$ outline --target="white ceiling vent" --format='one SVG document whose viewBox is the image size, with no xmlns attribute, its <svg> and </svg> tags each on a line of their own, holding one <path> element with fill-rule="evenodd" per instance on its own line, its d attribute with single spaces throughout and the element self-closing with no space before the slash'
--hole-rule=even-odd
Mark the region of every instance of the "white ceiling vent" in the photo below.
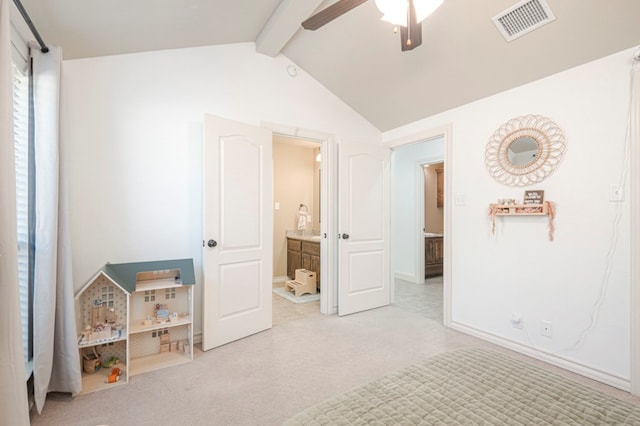
<svg viewBox="0 0 640 426">
<path fill-rule="evenodd" d="M 492 19 L 498 29 L 507 41 L 511 41 L 548 23 L 556 19 L 545 0 L 524 0 L 494 17 Z"/>
</svg>

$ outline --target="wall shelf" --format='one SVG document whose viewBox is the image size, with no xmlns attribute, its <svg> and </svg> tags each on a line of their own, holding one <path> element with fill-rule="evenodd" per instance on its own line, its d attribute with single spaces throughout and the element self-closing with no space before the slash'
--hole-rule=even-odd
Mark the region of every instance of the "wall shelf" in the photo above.
<svg viewBox="0 0 640 426">
<path fill-rule="evenodd" d="M 549 221 L 548 230 L 549 241 L 553 241 L 555 228 L 554 224 L 555 214 L 555 204 L 550 201 L 546 201 L 541 204 L 489 204 L 489 215 L 491 222 L 491 226 L 492 234 L 495 234 L 496 225 L 495 222 L 495 217 L 535 216 L 547 216 Z"/>
<path fill-rule="evenodd" d="M 490 205 L 490 209 L 495 209 L 495 216 L 528 216 L 545 215 L 549 215 L 549 210 L 547 204 L 532 205 L 534 204 L 525 205 L 521 205 L 509 204 L 510 205 L 492 204 Z"/>
</svg>

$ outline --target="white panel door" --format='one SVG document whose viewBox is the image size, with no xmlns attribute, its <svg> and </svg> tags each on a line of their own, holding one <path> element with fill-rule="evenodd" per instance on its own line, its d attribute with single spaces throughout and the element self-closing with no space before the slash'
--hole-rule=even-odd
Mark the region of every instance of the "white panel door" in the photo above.
<svg viewBox="0 0 640 426">
<path fill-rule="evenodd" d="M 205 114 L 204 131 L 204 155 L 203 178 L 204 182 L 203 267 L 203 349 L 208 350 L 272 327 L 272 175 L 272 136 L 269 130 L 263 129 Z"/>
<path fill-rule="evenodd" d="M 389 261 L 390 245 L 389 241 L 390 215 L 389 193 L 390 161 L 390 150 L 386 148 L 366 145 L 340 145 L 339 152 L 339 251 L 338 315 L 345 315 L 390 304 L 390 278 Z"/>
</svg>

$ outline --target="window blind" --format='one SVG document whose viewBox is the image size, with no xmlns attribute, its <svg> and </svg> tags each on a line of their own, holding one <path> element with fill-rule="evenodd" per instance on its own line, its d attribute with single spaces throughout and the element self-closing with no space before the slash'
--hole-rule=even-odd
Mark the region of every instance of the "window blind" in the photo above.
<svg viewBox="0 0 640 426">
<path fill-rule="evenodd" d="M 32 352 L 30 324 L 29 267 L 29 145 L 28 141 L 29 131 L 29 100 L 28 75 L 23 71 L 21 66 L 14 61 L 13 68 L 14 141 L 15 147 L 17 225 L 18 255 L 18 282 L 20 289 L 20 298 L 22 321 L 23 346 L 25 357 L 25 364 L 27 375 L 26 380 L 32 373 Z"/>
<path fill-rule="evenodd" d="M 27 42 L 23 38 L 15 27 L 12 21 L 10 28 L 10 34 L 12 57 L 13 64 L 19 68 L 23 73 L 26 73 L 28 62 L 29 54 L 29 50 Z"/>
</svg>

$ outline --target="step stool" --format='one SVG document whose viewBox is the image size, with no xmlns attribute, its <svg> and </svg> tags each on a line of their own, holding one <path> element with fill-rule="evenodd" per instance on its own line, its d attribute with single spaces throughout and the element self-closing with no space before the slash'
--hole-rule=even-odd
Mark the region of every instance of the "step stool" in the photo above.
<svg viewBox="0 0 640 426">
<path fill-rule="evenodd" d="M 285 282 L 285 289 L 288 290 L 293 291 L 296 297 L 298 297 L 306 293 L 311 294 L 317 294 L 316 281 L 316 273 L 305 269 L 295 269 L 295 280 L 290 280 Z"/>
</svg>

